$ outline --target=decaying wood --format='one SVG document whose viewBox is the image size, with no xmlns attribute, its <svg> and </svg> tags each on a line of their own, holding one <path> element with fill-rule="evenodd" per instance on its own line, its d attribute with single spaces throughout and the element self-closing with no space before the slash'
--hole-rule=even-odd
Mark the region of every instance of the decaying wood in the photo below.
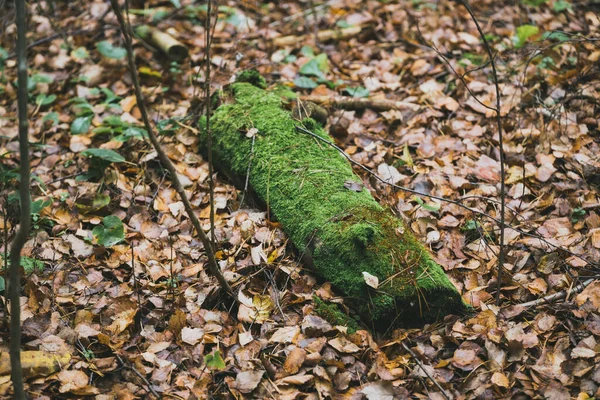
<svg viewBox="0 0 600 400">
<path fill-rule="evenodd" d="M 384 99 L 360 98 L 337 96 L 332 96 L 306 95 L 299 98 L 303 101 L 309 101 L 323 106 L 347 110 L 358 110 L 371 109 L 375 111 L 383 111 L 409 109 L 416 111 L 421 107 L 416 104 L 408 102 Z"/>
</svg>

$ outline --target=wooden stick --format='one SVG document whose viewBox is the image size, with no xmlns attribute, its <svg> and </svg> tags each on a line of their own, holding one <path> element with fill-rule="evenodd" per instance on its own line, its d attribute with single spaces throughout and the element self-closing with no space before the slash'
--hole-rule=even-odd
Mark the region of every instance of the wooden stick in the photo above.
<svg viewBox="0 0 600 400">
<path fill-rule="evenodd" d="M 393 110 L 410 109 L 414 111 L 418 110 L 420 106 L 416 104 L 408 102 L 385 99 L 365 98 L 359 98 L 339 96 L 304 95 L 306 96 L 300 96 L 301 101 L 310 101 L 320 105 L 347 110 L 358 110 L 371 109 L 377 111 L 386 111 Z"/>
<path fill-rule="evenodd" d="M 208 260 L 208 267 L 211 274 L 216 277 L 221 287 L 229 293 L 235 299 L 237 299 L 232 289 L 221 272 L 216 260 L 213 247 L 210 240 L 202 228 L 199 220 L 194 212 L 191 204 L 178 177 L 175 167 L 166 154 L 153 130 L 145 103 L 138 76 L 133 54 L 133 48 L 130 29 L 123 18 L 122 12 L 117 0 L 110 0 L 114 12 L 118 19 L 122 34 L 124 36 L 127 53 L 128 64 L 134 86 L 137 103 L 149 138 L 161 162 L 170 174 L 174 188 L 179 195 L 184 205 L 186 212 L 204 247 Z"/>
</svg>

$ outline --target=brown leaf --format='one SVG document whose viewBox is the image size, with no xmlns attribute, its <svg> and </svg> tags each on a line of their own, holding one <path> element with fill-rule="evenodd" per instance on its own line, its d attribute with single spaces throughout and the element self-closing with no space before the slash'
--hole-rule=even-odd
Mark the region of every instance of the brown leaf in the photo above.
<svg viewBox="0 0 600 400">
<path fill-rule="evenodd" d="M 285 362 L 283 367 L 285 371 L 289 374 L 293 374 L 297 373 L 300 369 L 306 358 L 306 352 L 303 348 L 295 347 L 288 355 Z"/>
</svg>

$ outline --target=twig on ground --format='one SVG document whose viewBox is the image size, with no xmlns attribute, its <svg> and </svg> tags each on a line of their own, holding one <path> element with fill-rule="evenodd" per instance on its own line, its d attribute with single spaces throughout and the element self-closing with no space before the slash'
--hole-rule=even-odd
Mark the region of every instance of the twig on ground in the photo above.
<svg viewBox="0 0 600 400">
<path fill-rule="evenodd" d="M 412 356 L 416 363 L 425 374 L 431 381 L 440 391 L 442 395 L 445 399 L 450 400 L 451 398 L 441 386 L 429 373 L 425 368 L 416 355 L 403 341 L 402 343 L 402 347 Z"/>
<path fill-rule="evenodd" d="M 587 280 L 580 284 L 570 289 L 566 289 L 560 292 L 555 293 L 535 300 L 517 305 L 518 307 L 522 307 L 526 308 L 535 307 L 543 304 L 547 304 L 552 302 L 558 300 L 565 298 L 569 295 L 579 293 L 597 279 L 593 278 Z"/>
<path fill-rule="evenodd" d="M 352 164 L 357 166 L 380 182 L 393 188 L 406 192 L 455 205 L 475 214 L 483 216 L 499 224 L 501 220 L 477 209 L 465 205 L 458 201 L 422 192 L 412 189 L 394 184 L 385 180 L 367 167 L 353 159 L 334 143 L 300 126 L 296 126 L 297 130 L 327 144 L 335 149 Z M 586 258 L 567 249 L 552 243 L 538 234 L 527 232 L 519 228 L 510 226 L 505 227 L 511 229 L 525 236 L 531 237 L 539 240 L 552 248 L 557 249 L 579 259 L 596 268 L 600 267 L 596 262 L 591 261 Z"/>
<path fill-rule="evenodd" d="M 119 361 L 121 365 L 122 365 L 126 368 L 129 369 L 139 377 L 147 387 L 148 389 L 155 398 L 160 399 L 162 398 L 156 391 L 146 377 L 141 373 L 132 365 L 128 362 L 125 362 L 125 361 L 119 354 L 115 353 L 113 353 Z"/>
<path fill-rule="evenodd" d="M 346 97 L 340 96 L 330 96 L 306 95 L 304 96 L 300 96 L 300 100 L 305 101 L 309 101 L 318 104 L 346 110 L 358 110 L 371 109 L 375 111 L 384 111 L 406 109 L 418 110 L 421 107 L 419 105 L 412 103 L 387 99 L 361 98 Z"/>
<path fill-rule="evenodd" d="M 126 24 L 120 7 L 117 0 L 110 0 L 114 12 L 117 17 L 126 46 L 128 63 L 138 105 L 146 131 L 151 142 L 161 162 L 171 176 L 174 188 L 180 197 L 184 205 L 186 212 L 204 247 L 208 260 L 208 267 L 211 274 L 216 277 L 221 287 L 229 293 L 235 299 L 237 299 L 233 291 L 221 272 L 215 257 L 214 250 L 210 240 L 202 228 L 199 220 L 194 211 L 186 193 L 179 179 L 175 168 L 162 147 L 152 127 L 139 81 L 133 53 L 131 27 Z"/>
</svg>

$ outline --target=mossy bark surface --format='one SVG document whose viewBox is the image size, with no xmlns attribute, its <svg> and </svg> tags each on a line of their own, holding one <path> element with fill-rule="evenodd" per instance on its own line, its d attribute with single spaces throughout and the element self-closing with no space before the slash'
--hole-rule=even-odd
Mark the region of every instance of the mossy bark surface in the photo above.
<svg viewBox="0 0 600 400">
<path fill-rule="evenodd" d="M 299 124 L 328 140 L 332 140 L 322 128 L 311 119 L 296 122 L 281 105 L 279 97 L 249 83 L 240 82 L 230 85 L 224 102 L 211 116 L 211 127 L 213 138 L 213 155 L 221 168 L 228 174 L 245 179 L 250 164 L 249 182 L 253 190 L 268 206 L 271 214 L 277 218 L 302 257 L 309 262 L 316 272 L 331 283 L 343 293 L 365 321 L 378 329 L 430 321 L 464 309 L 460 295 L 428 251 L 403 224 L 398 218 L 378 204 L 366 189 L 355 191 L 347 188 L 349 182 L 361 182 L 346 159 L 333 148 L 307 135 L 297 132 L 295 127 Z M 363 271 L 380 279 L 378 288 L 374 289 L 365 283 Z"/>
</svg>

